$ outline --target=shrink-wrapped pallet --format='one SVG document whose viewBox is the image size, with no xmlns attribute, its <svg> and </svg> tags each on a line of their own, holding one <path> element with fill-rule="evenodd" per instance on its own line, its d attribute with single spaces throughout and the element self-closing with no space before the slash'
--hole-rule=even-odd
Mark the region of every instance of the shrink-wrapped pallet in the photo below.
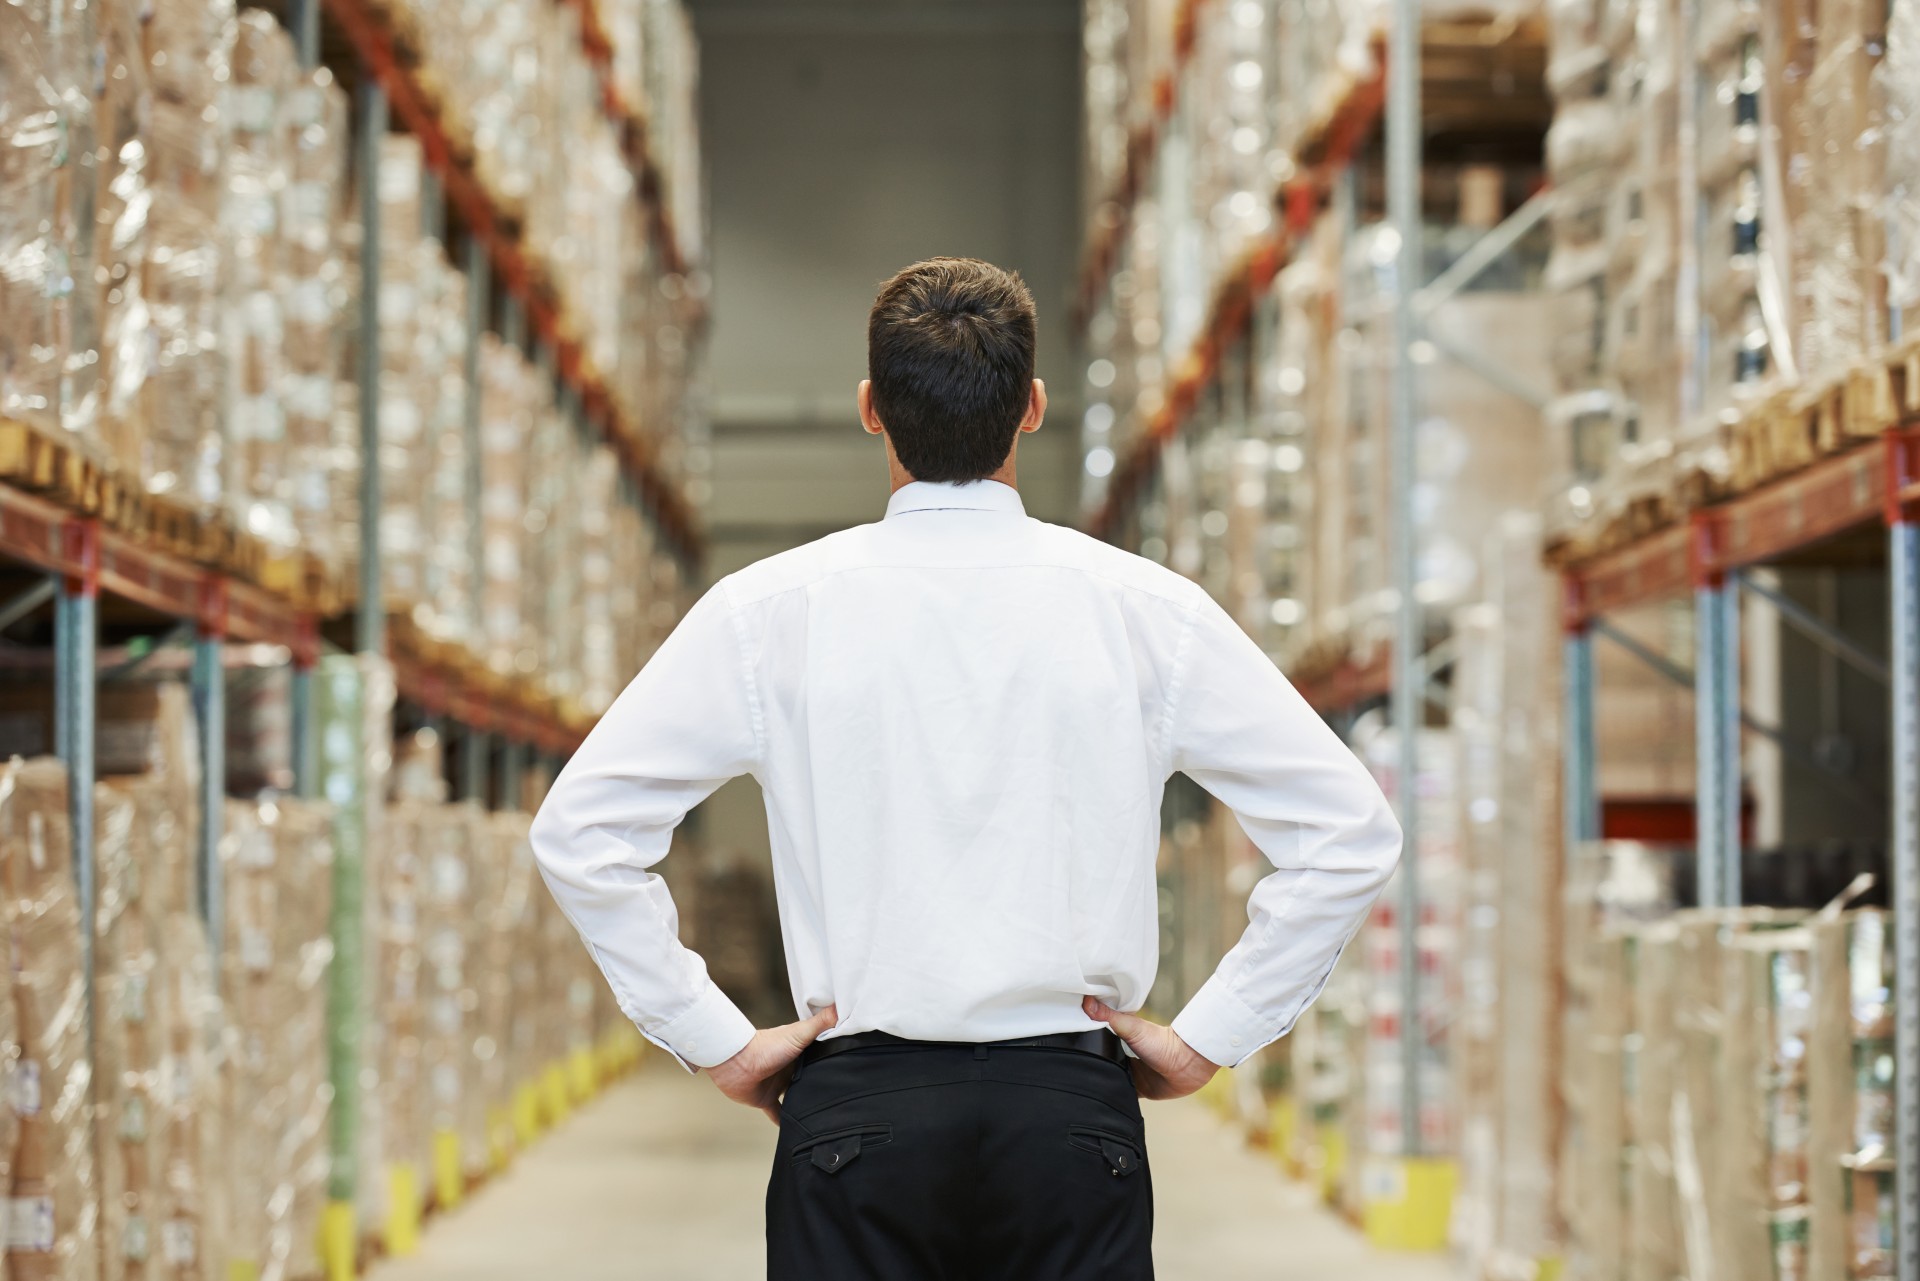
<svg viewBox="0 0 1920 1281">
<path fill-rule="evenodd" d="M 22 1281 L 91 1281 L 99 1275 L 99 1202 L 92 1119 L 92 1070 L 88 1047 L 87 987 L 82 966 L 82 926 L 72 864 L 66 770 L 57 760 L 12 761 L 0 768 L 0 841 L 11 942 L 19 1056 L 14 1069 L 13 1109 L 17 1120 L 8 1220 L 7 1274 Z"/>
<path fill-rule="evenodd" d="M 100 361 L 97 369 L 99 405 L 95 431 L 104 455 L 137 466 L 145 425 L 140 413 L 144 384 L 154 362 L 147 284 L 153 168 L 148 123 L 155 108 L 144 41 L 142 7 L 137 0 L 104 0 L 98 7 L 102 69 L 96 116 L 98 143 L 94 286 L 99 293 Z"/>
<path fill-rule="evenodd" d="M 290 180 L 283 203 L 287 269 L 281 405 L 288 455 L 285 467 L 292 527 L 299 547 L 338 569 L 351 563 L 356 543 L 345 536 L 357 487 L 358 443 L 354 435 L 341 440 L 337 431 L 339 366 L 347 351 L 345 315 L 349 294 L 343 234 L 349 114 L 346 94 L 324 68 L 299 75 L 289 93 L 284 114 L 292 139 Z"/>
<path fill-rule="evenodd" d="M 158 1276 L 171 1281 L 208 1281 L 226 1273 L 228 1212 L 223 1101 L 221 1016 L 204 922 L 195 914 L 173 913 L 160 919 L 153 1012 L 160 1031 L 159 1108 L 155 1138 L 161 1168 L 156 1203 Z"/>
<path fill-rule="evenodd" d="M 1542 524 L 1536 514 L 1509 513 L 1481 555 L 1487 586 L 1479 602 L 1456 611 L 1453 732 L 1460 761 L 1459 817 L 1467 884 L 1462 930 L 1460 1016 L 1456 1024 L 1462 1095 L 1461 1239 L 1472 1264 L 1485 1276 L 1511 1275 L 1559 1252 L 1551 1186 L 1556 1088 L 1553 1068 L 1559 1005 L 1559 969 L 1556 958 L 1559 813 L 1554 791 L 1539 784 L 1543 760 L 1552 769 L 1554 723 L 1541 710 L 1558 706 L 1559 634 L 1554 580 L 1538 559 Z"/>
<path fill-rule="evenodd" d="M 91 166 L 94 128 L 92 91 L 96 17 L 94 9 L 76 0 L 35 0 L 9 5 L 0 17 L 0 200 L 0 417 L 26 423 L 50 435 L 89 427 L 95 406 L 91 385 L 96 299 L 87 283 L 93 237 L 95 189 Z"/>
<path fill-rule="evenodd" d="M 537 668 L 537 634 L 526 612 L 527 553 L 532 550 L 526 527 L 530 479 L 525 462 L 536 420 L 549 398 L 524 353 L 489 334 L 483 338 L 480 359 L 481 383 L 481 566 L 479 616 L 486 660 L 492 670 L 504 676 L 529 677 Z"/>
<path fill-rule="evenodd" d="M 223 304 L 221 233 L 222 171 L 230 119 L 220 97 L 231 76 L 236 19 L 230 0 L 155 0 L 145 24 L 148 68 L 154 97 L 147 144 L 152 202 L 148 216 L 143 290 L 151 326 L 152 364 L 140 389 L 138 473 L 148 489 L 209 509 L 220 501 L 223 470 L 222 412 L 226 381 L 221 335 Z"/>
<path fill-rule="evenodd" d="M 1883 911 L 1868 910 L 1818 919 L 1813 926 L 1814 1024 L 1807 1055 L 1808 1131 L 1809 1275 L 1816 1281 L 1870 1281 L 1893 1276 L 1895 1235 L 1892 1155 L 1894 1135 L 1892 1004 L 1894 974 L 1890 920 Z"/>
<path fill-rule="evenodd" d="M 333 953 L 328 928 L 333 853 L 330 814 L 325 808 L 296 801 L 271 801 L 253 805 L 230 803 L 222 846 L 226 909 L 221 995 L 226 1014 L 228 1170 L 246 1174 L 225 1180 L 230 1209 L 229 1257 L 266 1281 L 311 1275 L 315 1270 L 314 1245 L 328 1164 L 325 980 Z"/>
<path fill-rule="evenodd" d="M 474 899 L 473 864 L 484 855 L 483 811 L 471 802 L 437 806 L 423 817 L 418 829 L 420 869 L 420 924 L 422 1033 L 420 1050 L 435 1193 L 443 1203 L 458 1197 L 464 1177 L 462 1161 L 457 1157 L 468 1122 L 467 1110 L 473 1102 L 475 1014 L 479 1003 L 476 924 L 482 905 Z"/>
<path fill-rule="evenodd" d="M 224 484 L 228 508 L 242 528 L 284 546 L 293 540 L 291 458 L 286 448 L 285 383 L 287 260 L 283 205 L 292 174 L 293 138 L 287 123 L 288 102 L 298 73 L 293 41 L 270 14 L 251 9 L 237 19 L 231 74 L 223 105 L 229 132 L 223 167 L 220 227 L 223 268 L 222 342 L 226 375 Z"/>
<path fill-rule="evenodd" d="M 1875 209 L 1885 228 L 1886 254 L 1883 263 L 1887 307 L 1902 338 L 1920 330 L 1920 5 L 1910 0 L 1896 0 L 1887 10 L 1885 54 L 1875 72 L 1874 95 L 1884 119 L 1886 181 Z"/>
<path fill-rule="evenodd" d="M 366 1040 L 372 1059 L 364 1152 L 374 1164 L 363 1188 L 363 1217 L 376 1225 L 416 1217 L 424 1204 L 431 1141 L 428 1090 L 422 1051 L 425 1028 L 422 921 L 426 871 L 422 854 L 423 830 L 439 807 L 429 802 L 401 801 L 384 807 L 377 846 L 370 843 L 367 871 L 369 1004 Z"/>
<path fill-rule="evenodd" d="M 100 1262 L 102 1281 L 143 1281 L 157 1270 L 158 1231 L 154 1215 L 160 1186 L 160 1156 L 155 1142 L 161 1045 L 152 1005 L 157 962 L 159 885 L 149 880 L 161 856 L 153 830 L 142 821 L 152 816 L 151 781 L 131 780 L 122 784 L 100 784 L 96 794 L 96 1071 L 98 1082 L 97 1144 L 100 1187 Z"/>
<path fill-rule="evenodd" d="M 382 435 L 382 563 L 389 606 L 409 617 L 431 637 L 470 641 L 473 582 L 468 524 L 465 406 L 466 281 L 448 261 L 440 241 L 423 232 L 424 157 L 419 142 L 407 135 L 389 135 L 382 144 L 379 190 L 382 210 L 379 386 Z"/>
</svg>

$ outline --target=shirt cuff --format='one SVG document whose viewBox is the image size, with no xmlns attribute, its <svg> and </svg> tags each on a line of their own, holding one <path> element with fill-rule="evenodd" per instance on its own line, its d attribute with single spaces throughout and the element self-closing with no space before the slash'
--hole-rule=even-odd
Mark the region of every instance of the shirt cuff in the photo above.
<svg viewBox="0 0 1920 1281">
<path fill-rule="evenodd" d="M 1234 1067 L 1259 1049 L 1277 1039 L 1285 1029 L 1274 1030 L 1271 1022 L 1228 993 L 1216 976 L 1208 980 L 1173 1020 L 1171 1027 L 1181 1040 L 1207 1060 L 1223 1068 Z"/>
<path fill-rule="evenodd" d="M 754 1026 L 718 986 L 708 979 L 704 990 L 694 1004 L 674 1019 L 650 1031 L 644 1027 L 640 1029 L 647 1039 L 665 1049 L 689 1071 L 715 1066 L 726 1061 L 746 1046 L 756 1032 Z"/>
</svg>

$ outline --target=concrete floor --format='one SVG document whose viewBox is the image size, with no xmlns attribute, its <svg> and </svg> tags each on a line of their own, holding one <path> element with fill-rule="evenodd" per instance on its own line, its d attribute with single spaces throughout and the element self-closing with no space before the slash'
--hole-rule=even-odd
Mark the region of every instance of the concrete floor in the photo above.
<svg viewBox="0 0 1920 1281">
<path fill-rule="evenodd" d="M 569 1281 L 751 1281 L 764 1275 L 762 1199 L 775 1131 L 761 1115 L 725 1101 L 708 1083 L 658 1061 L 576 1115 L 460 1208 L 429 1223 L 418 1255 L 376 1265 L 370 1281 L 519 1281 L 563 1276 Z M 1199 1102 L 1183 1101 L 1146 1106 L 1157 1201 L 1156 1263 L 1160 1281 L 1452 1281 L 1453 1274 L 1442 1260 L 1376 1253 L 1348 1227 L 1318 1207 L 1305 1188 L 1285 1182 L 1266 1159 L 1245 1149 Z"/>
</svg>

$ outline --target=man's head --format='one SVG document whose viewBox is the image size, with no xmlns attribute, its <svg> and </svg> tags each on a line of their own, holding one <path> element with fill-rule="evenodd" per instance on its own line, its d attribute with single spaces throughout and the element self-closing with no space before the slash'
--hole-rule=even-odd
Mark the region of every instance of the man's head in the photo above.
<svg viewBox="0 0 1920 1281">
<path fill-rule="evenodd" d="M 971 481 L 1007 471 L 1017 434 L 1038 429 L 1045 405 L 1044 389 L 1035 378 L 1035 310 L 1032 296 L 1019 275 L 975 259 L 935 258 L 909 266 L 884 283 L 869 315 L 869 376 L 859 394 L 863 421 L 870 432 L 885 431 L 897 463 L 912 479 L 926 481 Z"/>
</svg>

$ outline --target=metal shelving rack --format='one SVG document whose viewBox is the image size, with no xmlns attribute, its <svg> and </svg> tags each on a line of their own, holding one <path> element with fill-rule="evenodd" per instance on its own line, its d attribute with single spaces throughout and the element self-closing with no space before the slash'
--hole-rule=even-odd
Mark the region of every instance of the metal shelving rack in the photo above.
<svg viewBox="0 0 1920 1281">
<path fill-rule="evenodd" d="M 52 606 L 54 747 L 68 768 L 73 859 L 83 922 L 95 915 L 93 790 L 101 623 L 192 628 L 191 694 L 199 725 L 201 826 L 197 847 L 198 903 L 217 955 L 224 911 L 218 843 L 224 820 L 225 645 L 234 642 L 283 646 L 291 668 L 292 782 L 296 795 L 315 796 L 322 773 L 340 764 L 324 759 L 317 732 L 323 694 L 316 676 L 327 620 L 304 598 L 276 593 L 236 574 L 156 549 L 107 523 L 0 482 L 0 571 L 21 588 L 0 609 L 6 627 Z M 478 438 L 478 339 L 497 300 L 504 340 L 530 349 L 555 382 L 579 432 L 613 446 L 625 469 L 625 491 L 639 502 L 684 566 L 697 566 L 703 547 L 690 502 L 652 463 L 652 442 L 620 413 L 578 342 L 562 333 L 550 286 L 535 273 L 515 233 L 453 145 L 391 26 L 368 0 L 289 0 L 282 14 L 305 68 L 327 62 L 354 91 L 354 164 L 362 232 L 361 333 L 377 335 L 380 214 L 375 178 L 380 140 L 392 119 L 420 139 L 440 205 L 457 213 L 466 234 L 461 261 L 469 277 L 468 431 Z M 585 730 L 539 700 L 476 684 L 466 673 L 388 633 L 380 584 L 378 466 L 362 466 L 359 588 L 352 629 L 354 649 L 390 660 L 399 697 L 465 730 L 456 796 L 485 798 L 491 760 L 500 797 L 509 797 L 531 759 L 565 757 Z M 554 0 L 580 8 L 585 51 L 601 73 L 605 108 L 617 126 L 648 212 L 655 252 L 670 273 L 689 270 L 664 202 L 644 119 L 618 96 L 607 73 L 611 51 L 591 0 Z M 358 1003 L 336 991 L 331 1013 L 336 1093 L 335 1148 L 350 1150 L 354 1130 Z M 339 983 L 353 983 L 362 833 L 342 833 L 337 861 Z M 362 458 L 377 459 L 380 440 L 377 349 L 363 341 L 359 361 Z M 351 1204 L 353 1162 L 336 1159 L 331 1197 Z M 90 1000 L 96 972 L 91 931 L 85 933 L 82 961 Z M 468 484 L 477 503 L 477 460 Z M 688 308 L 696 330 L 705 319 Z"/>
<path fill-rule="evenodd" d="M 1771 732 L 1743 715 L 1739 694 L 1738 595 L 1743 591 L 1766 592 L 1746 577 L 1748 571 L 1773 564 L 1819 565 L 1833 552 L 1882 526 L 1892 611 L 1888 676 L 1893 711 L 1891 892 L 1897 973 L 1904 979 L 1920 972 L 1920 414 L 1909 413 L 1901 426 L 1746 494 L 1693 512 L 1686 521 L 1564 568 L 1565 836 L 1568 849 L 1601 836 L 1593 727 L 1596 696 L 1593 647 L 1597 635 L 1613 637 L 1606 616 L 1634 605 L 1691 597 L 1694 603 L 1696 654 L 1693 670 L 1667 673 L 1693 685 L 1696 711 L 1696 824 L 1700 902 L 1705 906 L 1738 907 L 1742 858 L 1740 826 L 1740 748 L 1743 729 Z M 1901 981 L 1895 988 L 1897 1267 L 1900 1281 L 1920 1281 L 1920 984 Z M 1871 670 L 1878 664 L 1806 612 L 1782 610 L 1782 618 Z"/>
</svg>

